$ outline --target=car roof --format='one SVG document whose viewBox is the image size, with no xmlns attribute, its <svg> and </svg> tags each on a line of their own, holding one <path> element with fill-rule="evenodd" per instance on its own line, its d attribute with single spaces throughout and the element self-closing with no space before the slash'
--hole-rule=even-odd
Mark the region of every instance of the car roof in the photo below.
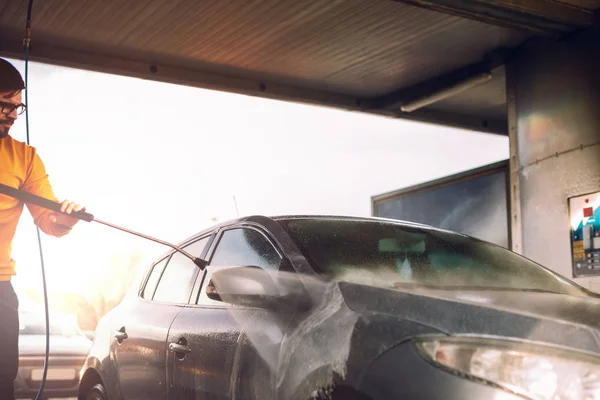
<svg viewBox="0 0 600 400">
<path fill-rule="evenodd" d="M 382 222 L 391 223 L 400 226 L 421 228 L 427 230 L 444 232 L 464 236 L 456 232 L 449 231 L 424 224 L 414 222 L 378 217 L 368 217 L 341 215 L 328 215 L 306 214 L 301 214 L 295 215 L 291 214 L 289 215 L 277 215 L 273 216 L 255 215 L 231 219 L 207 228 L 198 233 L 191 236 L 180 243 L 183 245 L 187 243 L 216 230 L 241 223 L 248 222 L 260 223 L 266 219 L 269 219 L 277 222 L 281 221 L 298 220 L 305 220 L 307 219 L 329 221 L 353 221 L 376 222 Z"/>
<path fill-rule="evenodd" d="M 276 216 L 269 217 L 276 221 L 284 220 L 303 219 L 328 220 L 334 221 L 335 220 L 355 221 L 376 222 L 386 222 L 393 223 L 399 225 L 412 226 L 416 226 L 426 228 L 434 228 L 427 225 L 422 224 L 418 223 L 400 220 L 386 218 L 376 217 L 346 216 L 348 215 L 282 215 Z"/>
<path fill-rule="evenodd" d="M 206 228 L 199 232 L 188 237 L 176 245 L 180 246 L 184 246 L 204 236 L 220 229 L 239 224 L 248 223 L 256 223 L 261 224 L 267 220 L 275 221 L 275 222 L 295 220 L 307 220 L 305 219 L 328 221 L 352 221 L 375 222 L 381 222 L 390 223 L 402 227 L 417 228 L 432 232 L 441 232 L 465 237 L 469 237 L 463 234 L 439 228 L 424 224 L 414 222 L 378 217 L 367 217 L 343 215 L 298 214 L 298 215 L 291 214 L 289 215 L 275 215 L 271 216 L 259 215 L 253 215 L 236 218 L 228 220 L 218 223 Z M 159 262 L 176 250 L 169 249 L 156 258 L 152 264 Z"/>
</svg>

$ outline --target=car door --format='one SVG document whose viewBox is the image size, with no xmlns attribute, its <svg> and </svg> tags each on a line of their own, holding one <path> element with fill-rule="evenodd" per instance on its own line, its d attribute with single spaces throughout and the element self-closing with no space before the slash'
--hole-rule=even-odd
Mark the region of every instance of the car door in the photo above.
<svg viewBox="0 0 600 400">
<path fill-rule="evenodd" d="M 193 268 L 182 262 L 180 252 L 173 255 L 155 265 L 140 296 L 128 306 L 122 307 L 117 319 L 119 323 L 115 326 L 111 357 L 116 368 L 120 397 L 125 400 L 151 400 L 158 399 L 163 400 L 167 398 L 166 370 L 167 350 L 166 344 L 169 328 L 175 317 L 188 302 L 200 270 L 192 262 Z M 190 253 L 199 255 L 209 239 L 205 238 L 185 247 Z"/>
<path fill-rule="evenodd" d="M 229 228 L 222 231 L 214 246 L 209 264 L 203 274 L 201 286 L 196 304 L 185 308 L 176 318 L 171 327 L 168 340 L 170 347 L 184 342 L 188 346 L 186 354 L 173 352 L 168 355 L 170 388 L 168 400 L 185 399 L 206 399 L 217 400 L 234 398 L 239 399 L 272 398 L 270 375 L 283 334 L 281 326 L 270 321 L 268 313 L 262 310 L 230 306 L 222 302 L 212 300 L 207 297 L 206 290 L 212 271 L 233 266 L 252 265 L 277 271 L 282 259 L 282 255 L 265 233 L 256 227 L 244 226 Z M 259 357 L 252 342 L 246 336 L 246 332 L 252 332 L 259 342 L 264 358 Z"/>
<path fill-rule="evenodd" d="M 169 327 L 179 309 L 168 304 L 156 304 L 151 300 L 156 286 L 169 260 L 168 256 L 153 266 L 144 288 L 140 296 L 131 301 L 121 304 L 111 321 L 112 325 L 112 332 L 110 357 L 116 373 L 115 391 L 117 398 L 125 400 L 143 399 L 156 400 L 165 398 L 164 369 L 165 342 Z"/>
</svg>

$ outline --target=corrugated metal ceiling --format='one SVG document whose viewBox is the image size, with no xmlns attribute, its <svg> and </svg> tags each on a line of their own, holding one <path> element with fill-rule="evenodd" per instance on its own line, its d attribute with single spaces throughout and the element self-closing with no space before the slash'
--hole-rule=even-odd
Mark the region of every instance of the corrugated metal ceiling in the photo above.
<svg viewBox="0 0 600 400">
<path fill-rule="evenodd" d="M 268 75 L 283 83 L 298 84 L 363 97 L 377 96 L 398 88 L 410 85 L 478 60 L 490 49 L 500 46 L 513 46 L 523 40 L 524 34 L 387 0 L 310 0 L 298 1 L 264 0 L 260 1 L 194 0 L 151 0 L 129 4 L 120 0 L 85 1 L 47 0 L 36 3 L 32 23 L 35 30 L 35 41 L 47 37 L 75 47 L 83 46 L 92 51 L 110 51 L 125 56 L 215 70 L 235 68 L 244 71 L 246 76 L 259 77 Z M 19 30 L 24 26 L 25 2 L 13 0 L 5 4 L 0 22 L 4 26 Z"/>
<path fill-rule="evenodd" d="M 352 104 L 357 99 L 374 98 L 436 77 L 466 65 L 479 62 L 492 50 L 517 46 L 529 37 L 530 33 L 490 25 L 389 0 L 150 0 L 140 1 L 104 0 L 38 0 L 34 2 L 33 19 L 32 58 L 63 64 L 95 68 L 112 72 L 148 77 L 138 70 L 138 64 L 168 66 L 185 70 L 182 76 L 194 71 L 215 73 L 236 79 L 228 89 L 226 79 L 215 87 L 236 91 L 235 86 L 244 86 L 243 92 L 248 92 L 253 84 L 239 79 L 288 85 L 299 89 L 289 98 L 318 97 L 320 93 L 349 96 L 348 101 L 341 97 L 341 104 Z M 502 119 L 505 114 L 503 86 L 504 78 L 500 76 L 481 88 L 438 105 L 441 110 L 482 118 Z M 27 0 L 0 0 L 0 52 L 9 55 L 17 51 L 23 34 Z M 178 81 L 178 75 L 162 79 L 158 73 L 156 79 Z M 317 91 L 305 96 L 303 90 Z M 259 89 L 269 94 L 262 84 Z M 138 63 L 127 71 L 132 62 Z"/>
</svg>

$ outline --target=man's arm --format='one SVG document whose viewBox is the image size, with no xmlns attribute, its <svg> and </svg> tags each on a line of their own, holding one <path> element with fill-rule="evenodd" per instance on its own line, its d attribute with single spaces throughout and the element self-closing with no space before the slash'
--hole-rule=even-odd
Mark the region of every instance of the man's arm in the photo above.
<svg viewBox="0 0 600 400">
<path fill-rule="evenodd" d="M 52 236 L 59 237 L 66 235 L 79 220 L 32 204 L 26 203 L 27 207 L 32 216 L 36 225 L 45 233 Z M 44 165 L 34 148 L 33 155 L 30 161 L 25 181 L 21 188 L 23 190 L 54 201 L 58 201 L 53 191 Z M 68 212 L 80 210 L 80 206 L 64 201 L 62 209 Z"/>
</svg>

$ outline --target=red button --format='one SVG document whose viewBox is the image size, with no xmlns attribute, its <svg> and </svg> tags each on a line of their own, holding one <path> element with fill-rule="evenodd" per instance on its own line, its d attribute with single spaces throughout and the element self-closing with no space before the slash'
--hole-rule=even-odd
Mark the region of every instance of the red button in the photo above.
<svg viewBox="0 0 600 400">
<path fill-rule="evenodd" d="M 588 208 L 584 208 L 583 211 L 584 217 L 592 217 L 593 215 L 593 207 L 586 207 Z"/>
</svg>

